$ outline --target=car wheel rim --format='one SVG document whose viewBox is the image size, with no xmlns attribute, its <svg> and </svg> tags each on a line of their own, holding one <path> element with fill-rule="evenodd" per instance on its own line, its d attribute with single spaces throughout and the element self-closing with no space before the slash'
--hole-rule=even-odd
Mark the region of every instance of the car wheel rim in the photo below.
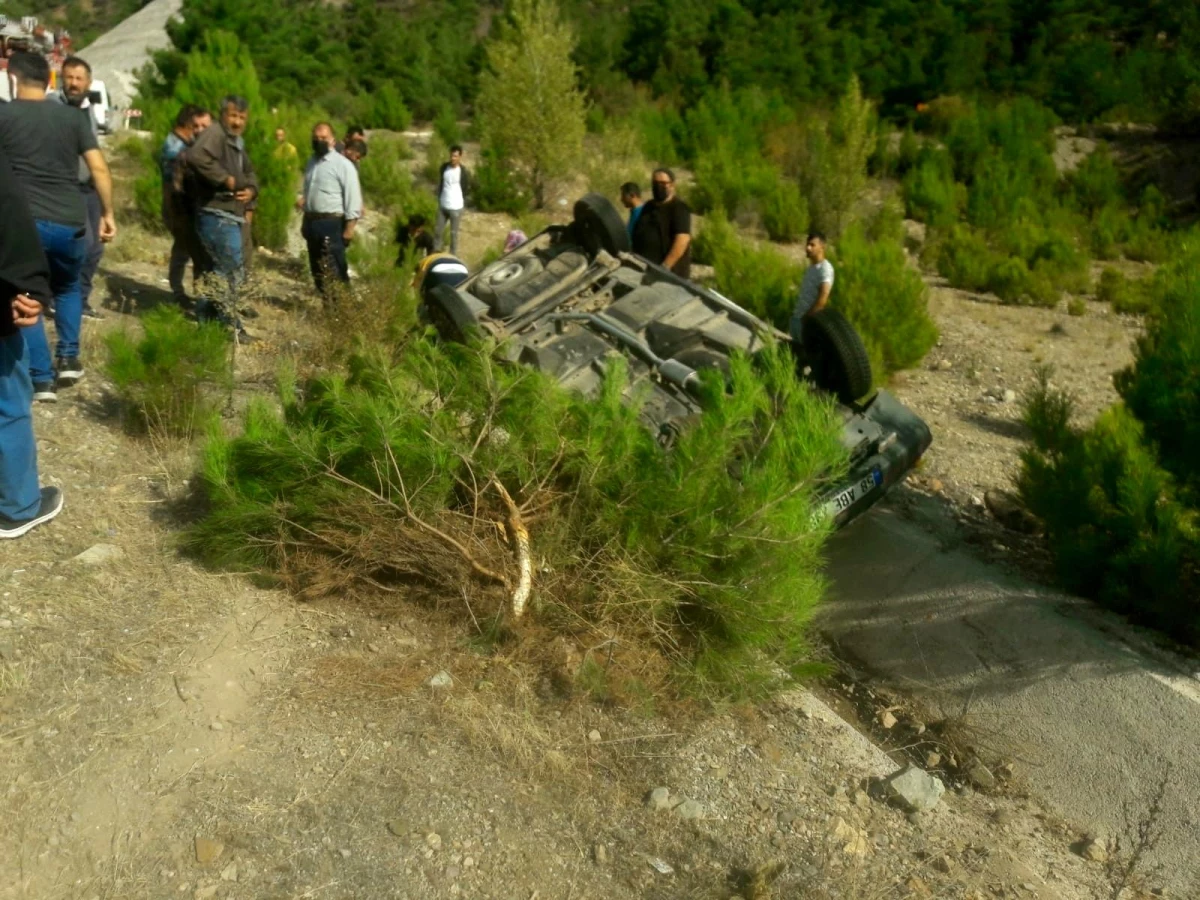
<svg viewBox="0 0 1200 900">
<path fill-rule="evenodd" d="M 506 265 L 487 276 L 489 285 L 500 285 L 504 284 L 520 275 L 522 271 L 522 266 L 518 263 L 513 262 Z"/>
</svg>

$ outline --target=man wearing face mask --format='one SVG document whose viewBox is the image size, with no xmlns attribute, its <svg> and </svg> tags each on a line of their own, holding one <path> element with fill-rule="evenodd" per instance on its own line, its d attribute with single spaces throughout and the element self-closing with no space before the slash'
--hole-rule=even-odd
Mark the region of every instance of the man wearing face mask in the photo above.
<svg viewBox="0 0 1200 900">
<path fill-rule="evenodd" d="M 357 222 L 362 216 L 363 203 L 357 169 L 351 161 L 335 150 L 336 141 L 331 126 L 325 122 L 315 125 L 312 134 L 312 156 L 306 164 L 302 191 L 295 204 L 303 212 L 302 235 L 306 241 L 311 271 L 316 288 L 327 303 L 333 301 L 331 277 L 345 286 L 350 282 L 345 247 L 354 237 Z"/>
<path fill-rule="evenodd" d="M 691 213 L 687 205 L 675 195 L 675 175 L 668 169 L 657 169 L 652 176 L 653 199 L 645 204 L 633 228 L 632 241 L 633 251 L 651 262 L 658 263 L 685 279 L 690 276 L 691 250 Z"/>
</svg>

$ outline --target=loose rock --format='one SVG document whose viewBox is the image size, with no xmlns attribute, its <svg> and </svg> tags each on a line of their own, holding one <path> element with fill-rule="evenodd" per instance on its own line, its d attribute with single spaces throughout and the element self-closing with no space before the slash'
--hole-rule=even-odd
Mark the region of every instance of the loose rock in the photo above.
<svg viewBox="0 0 1200 900">
<path fill-rule="evenodd" d="M 655 787 L 649 794 L 646 800 L 646 805 L 651 809 L 655 811 L 664 811 L 670 808 L 670 793 L 668 787 Z"/>
<path fill-rule="evenodd" d="M 74 557 L 71 561 L 87 566 L 99 566 L 124 557 L 124 551 L 119 547 L 109 544 L 96 544 Z"/>
<path fill-rule="evenodd" d="M 196 836 L 194 843 L 194 849 L 197 862 L 204 864 L 212 863 L 222 855 L 224 848 L 224 844 L 220 841 L 204 837 Z"/>
<path fill-rule="evenodd" d="M 608 852 L 604 844 L 600 843 L 594 844 L 593 853 L 594 861 L 599 865 L 605 865 L 608 861 Z"/>
<path fill-rule="evenodd" d="M 972 786 L 981 791 L 990 791 L 995 789 L 997 783 L 995 777 L 988 767 L 976 759 L 971 762 L 966 771 L 966 775 Z"/>
<path fill-rule="evenodd" d="M 648 864 L 658 872 L 664 875 L 670 875 L 674 873 L 673 867 L 665 861 L 657 857 L 651 857 L 647 859 Z"/>
<path fill-rule="evenodd" d="M 884 785 L 889 797 L 908 810 L 918 812 L 935 808 L 945 791 L 945 787 L 940 780 L 916 766 L 910 765 L 884 780 Z"/>
<path fill-rule="evenodd" d="M 686 821 L 694 821 L 703 818 L 704 814 L 704 810 L 702 804 L 695 800 L 688 799 L 679 804 L 675 807 L 674 812 L 681 818 Z"/>
<path fill-rule="evenodd" d="M 393 836 L 400 837 L 404 836 L 407 832 L 405 824 L 402 820 L 394 819 L 387 823 L 387 829 Z"/>
<path fill-rule="evenodd" d="M 594 729 L 589 732 L 588 736 L 588 740 L 593 743 L 597 743 L 601 741 L 603 736 L 601 734 L 598 730 Z"/>
<path fill-rule="evenodd" d="M 897 723 L 897 719 L 891 711 L 887 710 L 882 710 L 878 715 L 878 721 L 882 728 L 889 730 L 893 728 Z"/>
<path fill-rule="evenodd" d="M 984 503 L 995 519 L 1007 529 L 1021 533 L 1034 534 L 1040 530 L 1039 520 L 1028 510 L 1017 496 L 1006 491 L 992 490 L 985 493 Z"/>
<path fill-rule="evenodd" d="M 1108 861 L 1108 853 L 1106 844 L 1101 838 L 1093 836 L 1085 840 L 1079 848 L 1079 852 L 1082 857 L 1091 861 L 1102 863 Z"/>
<path fill-rule="evenodd" d="M 428 682 L 429 686 L 436 689 L 442 689 L 451 687 L 453 683 L 452 675 L 445 671 L 441 671 L 430 678 Z"/>
<path fill-rule="evenodd" d="M 230 864 L 222 870 L 220 876 L 223 881 L 232 882 L 238 882 L 239 873 L 237 864 L 235 862 Z"/>
<path fill-rule="evenodd" d="M 940 754 L 932 751 L 926 755 L 925 764 L 927 769 L 935 769 L 940 766 L 942 759 Z"/>
</svg>

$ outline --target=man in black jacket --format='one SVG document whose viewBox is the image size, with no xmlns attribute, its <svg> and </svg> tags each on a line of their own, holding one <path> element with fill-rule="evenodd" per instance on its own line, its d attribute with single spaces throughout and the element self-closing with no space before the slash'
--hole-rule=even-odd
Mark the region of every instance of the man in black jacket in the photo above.
<svg viewBox="0 0 1200 900">
<path fill-rule="evenodd" d="M 33 434 L 31 409 L 33 390 L 27 351 L 21 329 L 37 323 L 43 303 L 50 300 L 50 272 L 28 204 L 16 180 L 6 155 L 0 150 L 0 219 L 0 539 L 18 538 L 32 528 L 57 516 L 63 505 L 62 493 L 55 487 L 39 488 L 35 440 Z"/>
<path fill-rule="evenodd" d="M 450 254 L 456 256 L 458 251 L 458 237 L 460 222 L 470 189 L 470 174 L 466 167 L 462 165 L 462 146 L 456 145 L 451 148 L 449 161 L 442 165 L 437 189 L 438 207 L 434 235 L 434 244 L 435 252 L 440 252 L 443 247 L 445 225 L 449 222 L 451 230 Z"/>
</svg>

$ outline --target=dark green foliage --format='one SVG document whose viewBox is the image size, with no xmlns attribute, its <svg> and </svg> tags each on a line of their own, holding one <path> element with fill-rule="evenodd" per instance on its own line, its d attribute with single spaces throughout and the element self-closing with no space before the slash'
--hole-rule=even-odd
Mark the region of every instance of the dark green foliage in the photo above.
<svg viewBox="0 0 1200 900">
<path fill-rule="evenodd" d="M 1046 522 L 1047 537 L 1066 585 L 1185 641 L 1200 642 L 1200 488 L 1195 449 L 1200 432 L 1200 252 L 1192 245 L 1183 247 L 1180 259 L 1157 273 L 1148 286 L 1156 301 L 1145 335 L 1139 340 L 1133 366 L 1116 377 L 1116 386 L 1125 403 L 1108 410 L 1086 431 L 1071 427 L 1072 404 L 1067 396 L 1050 388 L 1046 372 L 1026 402 L 1026 420 L 1032 432 L 1032 445 L 1024 452 L 1020 489 L 1030 508 Z M 1106 271 L 1100 286 L 1111 293 L 1118 281 Z"/>
<path fill-rule="evenodd" d="M 136 338 L 126 331 L 112 331 L 106 337 L 107 358 L 105 372 L 122 404 L 125 424 L 134 433 L 150 433 L 188 438 L 204 431 L 217 415 L 231 385 L 230 342 L 218 324 L 197 325 L 189 321 L 175 307 L 157 307 L 142 317 L 143 337 Z"/>
<path fill-rule="evenodd" d="M 376 210 L 405 217 L 414 214 L 423 214 L 431 223 L 436 211 L 436 200 L 428 186 L 415 184 L 412 172 L 406 161 L 412 155 L 403 137 L 377 135 L 372 138 L 368 155 L 359 164 L 360 183 L 367 203 Z"/>
<path fill-rule="evenodd" d="M 369 107 L 360 124 L 368 128 L 404 131 L 412 124 L 412 114 L 395 86 L 387 81 L 372 93 Z"/>
<path fill-rule="evenodd" d="M 957 222 L 966 201 L 966 187 L 954 180 L 952 160 L 946 151 L 927 151 L 920 154 L 904 178 L 904 192 L 907 215 L 934 227 L 945 228 Z"/>
<path fill-rule="evenodd" d="M 786 331 L 796 299 L 796 294 L 804 271 L 802 266 L 787 259 L 774 249 L 758 246 L 741 238 L 720 209 L 708 216 L 695 242 L 696 261 L 714 266 L 718 290 L 749 310 Z"/>
<path fill-rule="evenodd" d="M 1103 414 L 1089 430 L 1079 432 L 1069 425 L 1071 402 L 1043 386 L 1027 399 L 1026 420 L 1034 434 L 1032 447 L 1024 451 L 1019 490 L 1031 510 L 1043 520 L 1060 578 L 1068 588 L 1165 631 L 1177 639 L 1195 642 L 1200 636 L 1200 604 L 1197 599 L 1200 547 L 1196 527 L 1196 511 L 1179 502 L 1171 476 L 1159 466 L 1138 421 L 1120 405 Z"/>
<path fill-rule="evenodd" d="M 481 210 L 487 212 L 502 212 L 516 216 L 529 209 L 531 198 L 500 148 L 490 148 L 483 153 L 483 158 L 474 173 L 474 203 Z"/>
<path fill-rule="evenodd" d="M 1178 259 L 1158 272 L 1144 288 L 1154 299 L 1145 334 L 1137 342 L 1134 365 L 1116 378 L 1116 386 L 1132 414 L 1144 425 L 1147 438 L 1157 447 L 1161 463 L 1186 489 L 1191 504 L 1200 508 L 1200 467 L 1197 454 L 1200 438 L 1200 250 L 1193 237 L 1190 245 L 1183 248 Z"/>
<path fill-rule="evenodd" d="M 1114 312 L 1126 314 L 1142 314 L 1148 312 L 1152 305 L 1153 292 L 1150 288 L 1152 284 L 1142 280 L 1135 280 L 1127 278 L 1115 269 L 1106 268 L 1101 273 L 1096 290 L 1097 300 L 1110 304 Z"/>
<path fill-rule="evenodd" d="M 833 408 L 795 379 L 787 348 L 768 349 L 757 361 L 735 360 L 730 385 L 710 384 L 708 412 L 665 453 L 623 397 L 624 366 L 612 364 L 602 398 L 584 401 L 529 370 L 497 367 L 486 349 L 439 345 L 418 338 L 393 362 L 370 356 L 352 358 L 348 377 L 325 377 L 283 397 L 282 419 L 260 404 L 249 411 L 240 438 L 213 437 L 206 449 L 202 482 L 210 512 L 190 533 L 190 544 L 217 565 L 260 567 L 300 577 L 317 566 L 328 585 L 403 584 L 425 554 L 447 554 L 401 511 L 465 538 L 474 516 L 483 517 L 472 541 L 477 557 L 503 570 L 511 564 L 490 520 L 504 518 L 489 479 L 506 484 L 518 502 L 539 506 L 531 529 L 534 555 L 541 562 L 532 614 L 541 622 L 567 620 L 649 638 L 703 677 L 723 659 L 729 680 L 717 688 L 738 694 L 772 678 L 770 666 L 794 669 L 805 660 L 805 627 L 823 590 L 820 554 L 825 535 L 808 520 L 820 485 L 843 465 Z M 452 554 L 420 574 L 427 581 L 473 585 Z M 504 603 L 503 591 L 470 600 L 481 618 Z"/>
</svg>

